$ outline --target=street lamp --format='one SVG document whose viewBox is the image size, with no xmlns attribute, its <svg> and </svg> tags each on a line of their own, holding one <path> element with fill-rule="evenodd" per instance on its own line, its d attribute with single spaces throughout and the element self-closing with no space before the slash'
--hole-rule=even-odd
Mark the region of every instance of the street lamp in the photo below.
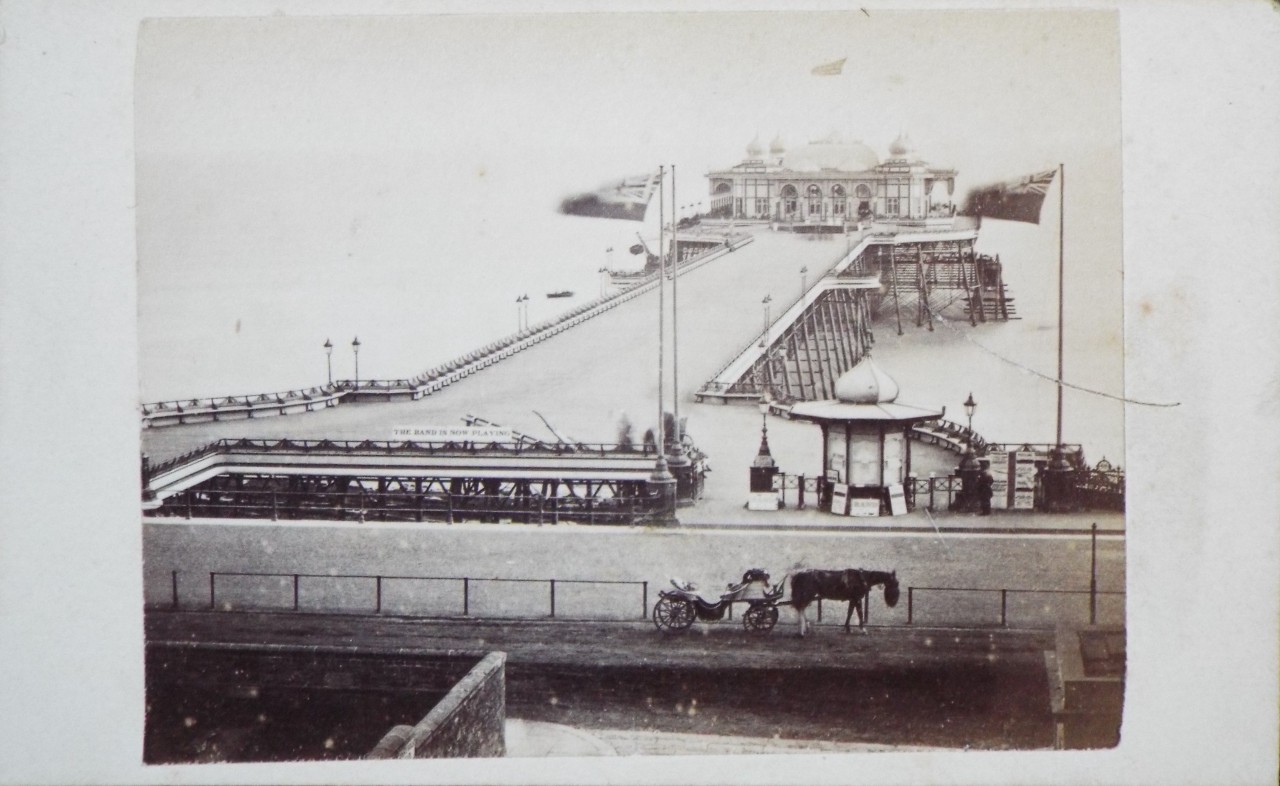
<svg viewBox="0 0 1280 786">
<path fill-rule="evenodd" d="M 331 360 L 333 348 L 333 345 L 327 337 L 326 341 L 323 345 L 326 353 L 327 368 L 328 376 L 328 383 L 331 387 L 333 383 L 332 374 L 332 364 Z"/>
<path fill-rule="evenodd" d="M 972 419 L 977 405 L 973 398 L 971 391 L 963 405 L 968 420 L 969 440 L 970 450 L 972 447 Z"/>
<path fill-rule="evenodd" d="M 359 386 L 359 371 L 358 362 L 360 343 L 358 336 L 353 339 L 352 346 L 355 359 L 355 389 L 358 390 Z"/>
<path fill-rule="evenodd" d="M 770 311 L 771 295 L 767 295 L 762 299 L 763 313 L 763 324 L 762 337 L 759 346 L 766 349 L 768 345 L 768 331 L 770 323 Z"/>
<path fill-rule="evenodd" d="M 802 284 L 801 289 L 802 295 L 807 289 L 807 274 L 808 270 L 807 265 L 801 268 L 799 272 L 801 277 Z"/>
<path fill-rule="evenodd" d="M 955 502 L 955 507 L 962 511 L 972 512 L 974 507 L 978 502 L 978 493 L 977 484 L 980 467 L 973 449 L 972 419 L 977 405 L 971 392 L 963 404 L 968 421 L 968 430 L 966 434 L 966 448 L 957 471 L 961 480 L 961 491 Z"/>
</svg>

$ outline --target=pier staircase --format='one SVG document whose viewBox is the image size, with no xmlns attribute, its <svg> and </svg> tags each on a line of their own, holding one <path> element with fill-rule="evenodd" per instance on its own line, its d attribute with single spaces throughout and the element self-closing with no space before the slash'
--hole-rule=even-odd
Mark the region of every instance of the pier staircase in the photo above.
<svg viewBox="0 0 1280 786">
<path fill-rule="evenodd" d="M 893 320 L 901 334 L 903 321 L 914 320 L 916 326 L 933 330 L 934 316 L 956 308 L 972 325 L 982 322 L 1018 319 L 1013 299 L 1003 279 L 1000 258 L 974 254 L 959 244 L 917 243 L 878 248 L 871 260 L 871 268 L 879 272 L 883 287 L 874 309 L 876 318 Z"/>
</svg>

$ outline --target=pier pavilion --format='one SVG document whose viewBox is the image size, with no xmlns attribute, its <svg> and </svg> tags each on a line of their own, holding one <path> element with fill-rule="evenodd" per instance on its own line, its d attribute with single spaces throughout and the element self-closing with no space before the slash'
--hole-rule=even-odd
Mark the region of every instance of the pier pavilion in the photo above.
<svg viewBox="0 0 1280 786">
<path fill-rule="evenodd" d="M 842 228 L 846 222 L 877 218 L 924 220 L 931 217 L 949 217 L 955 213 L 952 200 L 956 170 L 930 166 L 916 151 L 905 133 L 890 144 L 888 157 L 883 162 L 872 148 L 859 141 L 849 141 L 836 133 L 788 151 L 781 137 L 775 137 L 766 153 L 757 137 L 748 145 L 745 158 L 737 165 L 708 173 L 712 215 L 747 220 L 766 220 L 801 229 L 829 226 Z"/>
</svg>

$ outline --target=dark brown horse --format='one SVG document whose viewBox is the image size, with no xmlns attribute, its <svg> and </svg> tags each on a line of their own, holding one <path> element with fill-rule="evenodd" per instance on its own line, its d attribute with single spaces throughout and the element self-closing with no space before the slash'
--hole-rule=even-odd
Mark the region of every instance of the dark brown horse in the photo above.
<svg viewBox="0 0 1280 786">
<path fill-rule="evenodd" d="M 848 602 L 848 610 L 844 627 L 846 632 L 850 632 L 850 621 L 855 609 L 859 615 L 859 630 L 865 634 L 865 622 L 861 606 L 863 599 L 874 586 L 883 585 L 885 602 L 890 607 L 896 606 L 899 596 L 899 585 L 895 572 L 876 571 L 860 569 L 838 570 L 803 570 L 791 576 L 791 592 L 790 603 L 798 612 L 801 638 L 806 635 L 808 625 L 804 610 L 816 599 L 843 600 Z"/>
</svg>

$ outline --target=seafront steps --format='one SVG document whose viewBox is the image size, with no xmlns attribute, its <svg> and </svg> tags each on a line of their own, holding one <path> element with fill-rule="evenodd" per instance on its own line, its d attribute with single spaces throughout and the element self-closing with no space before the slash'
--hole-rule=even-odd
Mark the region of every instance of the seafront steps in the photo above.
<svg viewBox="0 0 1280 786">
<path fill-rule="evenodd" d="M 595 299 L 561 314 L 429 369 L 413 377 L 394 379 L 338 380 L 328 385 L 276 393 L 219 396 L 147 403 L 141 406 L 142 427 L 170 426 L 303 413 L 344 403 L 416 400 L 428 396 L 641 295 L 657 286 L 659 273 L 653 273 L 625 291 Z M 688 257 L 677 266 L 682 275 L 755 240 L 749 233 L 725 234 L 725 242 Z"/>
</svg>

